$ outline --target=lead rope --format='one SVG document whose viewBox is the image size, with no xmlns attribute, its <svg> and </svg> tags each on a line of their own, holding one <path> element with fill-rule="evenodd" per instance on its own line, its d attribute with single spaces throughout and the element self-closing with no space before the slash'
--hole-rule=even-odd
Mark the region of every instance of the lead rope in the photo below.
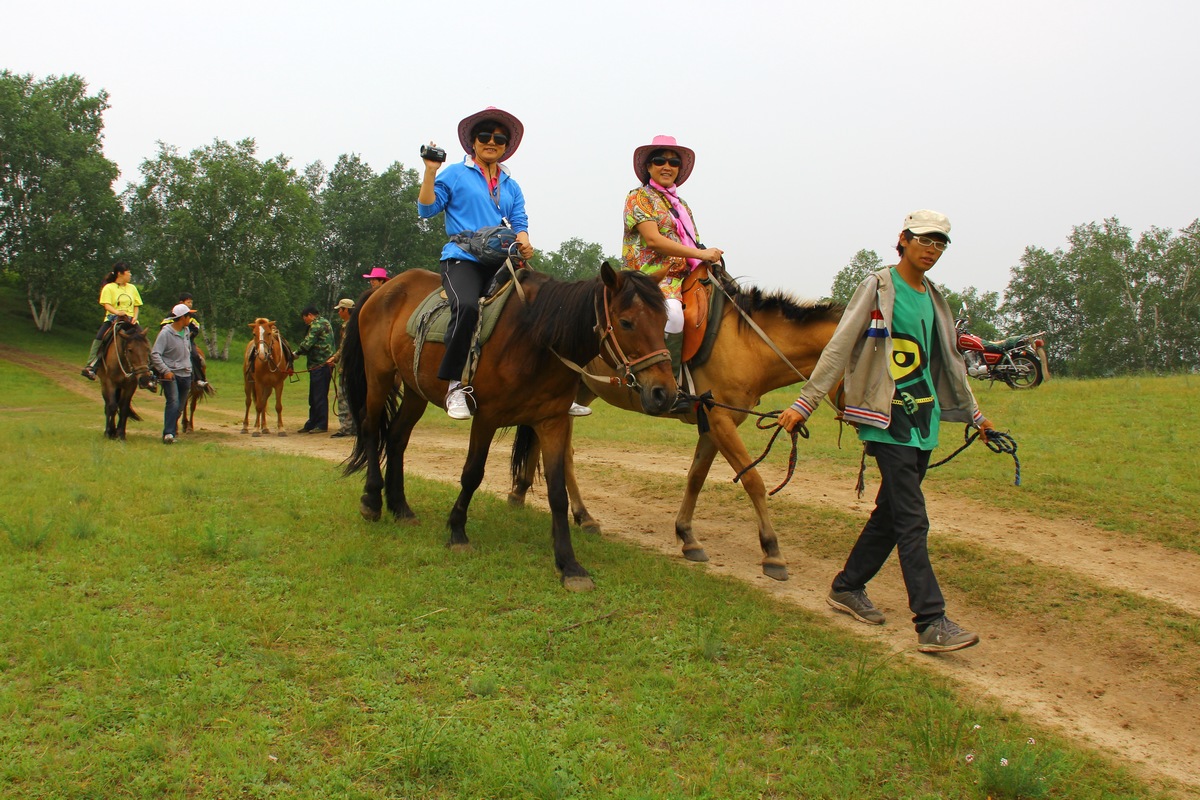
<svg viewBox="0 0 1200 800">
<path fill-rule="evenodd" d="M 1009 433 L 992 430 L 984 440 L 985 445 L 994 453 L 1007 453 L 1013 457 L 1015 468 L 1014 486 L 1021 486 L 1021 468 L 1017 454 L 1018 444 Z M 964 451 L 980 437 L 981 429 L 975 429 L 971 432 L 973 428 L 969 425 L 964 428 L 965 443 L 947 457 L 927 467 L 931 469 L 943 466 Z M 861 498 L 865 489 L 865 472 L 866 450 L 864 445 L 856 487 L 857 496 Z"/>
<path fill-rule="evenodd" d="M 775 422 L 783 411 L 760 412 L 750 409 L 745 409 L 722 403 L 713 399 L 710 391 L 706 391 L 703 395 L 697 397 L 698 413 L 702 410 L 718 407 L 758 417 L 755 424 L 759 430 L 775 429 L 761 455 L 735 474 L 732 483 L 738 483 L 743 476 L 766 458 L 779 435 L 784 429 Z M 772 496 L 782 490 L 790 481 L 793 476 L 798 457 L 797 452 L 799 438 L 809 439 L 809 432 L 806 425 L 801 421 L 790 434 L 791 444 L 787 473 L 782 483 L 767 494 Z"/>
</svg>

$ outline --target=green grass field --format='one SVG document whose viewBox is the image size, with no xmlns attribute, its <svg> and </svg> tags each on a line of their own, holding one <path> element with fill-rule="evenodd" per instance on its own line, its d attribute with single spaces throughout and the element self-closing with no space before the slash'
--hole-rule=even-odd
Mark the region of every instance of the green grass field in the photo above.
<svg viewBox="0 0 1200 800">
<path fill-rule="evenodd" d="M 886 651 L 739 584 L 604 538 L 576 536 L 579 559 L 603 579 L 599 592 L 566 594 L 553 578 L 545 515 L 479 495 L 472 506 L 474 552 L 447 552 L 439 514 L 419 526 L 371 525 L 355 518 L 360 477 L 342 479 L 328 461 L 227 448 L 218 440 L 163 448 L 151 414 L 125 444 L 102 440 L 99 408 L 32 371 L 0 359 L 1 480 L 6 488 L 0 533 L 0 795 L 6 798 L 214 797 L 465 798 L 1143 798 L 1159 792 L 1091 752 L 888 655 Z M 1098 517 L 1114 531 L 1196 551 L 1196 525 L 1177 498 L 1196 495 L 1195 458 L 1171 412 L 1196 406 L 1196 382 L 1186 377 L 1050 383 L 1033 393 L 981 390 L 981 404 L 1002 426 L 1020 424 L 1025 485 L 1020 492 L 998 492 L 995 472 L 1011 474 L 1011 459 L 969 457 L 943 479 L 965 494 L 996 491 L 999 503 L 1038 513 Z M 4 343 L 72 363 L 83 359 L 88 332 L 26 333 L 11 302 L 0 319 Z M 645 438 L 642 418 L 600 408 L 607 439 Z M 450 508 L 456 489 L 410 478 L 410 492 L 426 508 Z M 236 364 L 217 363 L 210 377 L 225 389 L 215 402 L 241 409 Z M 836 450 L 832 435 L 815 436 L 803 445 L 816 460 L 858 460 L 857 446 Z M 676 423 L 655 424 L 662 443 L 691 448 L 693 431 Z M 778 409 L 792 398 L 782 391 L 763 404 Z"/>
</svg>

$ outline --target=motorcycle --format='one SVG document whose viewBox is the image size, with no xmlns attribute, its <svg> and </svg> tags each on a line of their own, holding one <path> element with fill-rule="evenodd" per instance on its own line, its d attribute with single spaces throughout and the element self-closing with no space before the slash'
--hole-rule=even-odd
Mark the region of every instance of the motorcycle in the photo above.
<svg viewBox="0 0 1200 800">
<path fill-rule="evenodd" d="M 963 354 L 969 376 L 981 380 L 1002 381 L 1014 389 L 1029 389 L 1040 385 L 1048 376 L 1044 338 L 1045 332 L 1013 336 L 998 342 L 988 342 L 967 330 L 969 319 L 964 302 L 955 323 L 958 349 Z"/>
</svg>

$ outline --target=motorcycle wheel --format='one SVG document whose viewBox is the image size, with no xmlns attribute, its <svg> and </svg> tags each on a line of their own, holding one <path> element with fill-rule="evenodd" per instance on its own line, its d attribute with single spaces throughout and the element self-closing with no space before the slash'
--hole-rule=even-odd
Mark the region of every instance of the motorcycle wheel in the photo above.
<svg viewBox="0 0 1200 800">
<path fill-rule="evenodd" d="M 1016 374 L 1006 375 L 1006 381 L 1012 389 L 1030 389 L 1038 386 L 1044 381 L 1040 362 L 1035 358 L 1024 355 L 1012 356 L 1013 363 L 1016 368 Z"/>
</svg>

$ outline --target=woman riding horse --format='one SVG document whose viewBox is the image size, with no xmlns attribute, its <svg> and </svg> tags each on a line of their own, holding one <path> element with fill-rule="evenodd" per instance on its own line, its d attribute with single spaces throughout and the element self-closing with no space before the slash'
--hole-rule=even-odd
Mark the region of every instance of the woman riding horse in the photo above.
<svg viewBox="0 0 1200 800">
<path fill-rule="evenodd" d="M 105 309 L 104 319 L 92 343 L 86 364 L 80 373 L 90 380 L 96 380 L 96 361 L 99 356 L 101 344 L 112 328 L 115 320 L 123 318 L 136 327 L 140 307 L 144 304 L 137 289 L 131 282 L 131 271 L 125 262 L 119 260 L 103 281 L 98 303 Z"/>
</svg>

